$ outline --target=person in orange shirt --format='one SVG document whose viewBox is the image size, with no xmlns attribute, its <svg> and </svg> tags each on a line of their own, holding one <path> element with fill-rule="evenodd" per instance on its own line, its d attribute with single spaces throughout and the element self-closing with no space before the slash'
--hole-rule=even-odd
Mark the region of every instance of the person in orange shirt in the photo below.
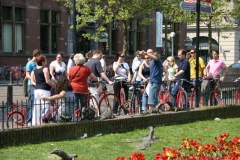
<svg viewBox="0 0 240 160">
<path fill-rule="evenodd" d="M 86 102 L 88 94 L 88 84 L 87 80 L 89 76 L 94 80 L 92 81 L 98 81 L 97 77 L 94 75 L 89 67 L 84 65 L 85 61 L 85 59 L 83 55 L 79 53 L 77 54 L 75 54 L 74 58 L 75 66 L 71 68 L 70 68 L 68 76 L 71 83 L 72 89 L 73 87 L 73 92 L 75 95 L 76 100 L 77 104 L 77 110 L 79 107 L 79 100 L 81 105 L 81 111 L 83 107 L 86 107 Z"/>
</svg>

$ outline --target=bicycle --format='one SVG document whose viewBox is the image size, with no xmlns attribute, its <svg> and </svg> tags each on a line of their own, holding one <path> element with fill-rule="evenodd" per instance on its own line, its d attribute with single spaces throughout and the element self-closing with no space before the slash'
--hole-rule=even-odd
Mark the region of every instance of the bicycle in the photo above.
<svg viewBox="0 0 240 160">
<path fill-rule="evenodd" d="M 118 108 L 117 115 L 122 115 L 120 116 L 126 115 L 128 111 L 127 112 L 127 108 L 130 106 L 128 105 L 130 102 L 130 100 L 126 101 L 126 97 L 125 94 L 126 96 L 123 86 L 123 81 L 124 83 L 126 82 L 126 78 L 124 79 L 114 79 L 114 81 L 115 83 L 120 82 L 120 93 L 119 98 L 114 96 L 114 99 L 115 97 L 117 101 L 115 101 L 115 105 L 116 103 L 118 104 Z"/>
<path fill-rule="evenodd" d="M 187 93 L 183 87 L 182 88 L 183 81 L 186 79 L 180 79 L 180 87 L 177 94 L 175 102 L 176 103 L 176 107 L 178 107 L 175 109 L 181 109 L 181 110 L 185 108 L 188 108 L 188 98 Z"/>
<path fill-rule="evenodd" d="M 140 96 L 141 89 L 143 89 L 145 84 L 143 83 L 139 83 L 133 82 L 135 83 L 124 83 L 129 87 L 131 87 L 132 85 L 133 89 L 131 99 L 132 100 L 129 100 L 125 101 L 124 105 L 123 105 L 125 109 L 127 114 L 138 114 L 140 113 L 142 109 L 141 109 L 139 96 Z"/>
<path fill-rule="evenodd" d="M 190 109 L 191 109 L 195 108 L 196 104 L 196 92 L 198 92 L 198 102 L 197 102 L 199 106 L 199 107 L 203 107 L 204 103 L 204 99 L 202 91 L 197 87 L 193 85 L 194 83 L 189 81 L 185 79 L 181 79 L 181 80 L 186 82 L 189 83 L 190 86 L 188 87 L 186 91 L 187 95 L 189 98 L 189 102 L 190 106 L 189 104 Z M 188 94 L 189 92 L 190 94 L 190 95 Z"/>
<path fill-rule="evenodd" d="M 220 83 L 220 79 L 218 78 L 208 78 L 209 82 L 210 80 L 212 84 L 213 82 L 213 89 L 210 93 L 210 106 L 216 106 L 216 105 L 220 106 L 224 106 L 224 102 L 222 98 L 222 93 L 219 83 Z"/>
<path fill-rule="evenodd" d="M 84 107 L 82 106 L 75 111 L 75 119 L 76 117 L 78 122 L 79 118 L 81 119 L 79 120 L 86 119 L 91 120 L 98 116 L 99 114 L 100 116 L 100 110 L 97 99 L 95 98 L 97 97 L 92 96 L 90 91 L 88 91 L 88 94 L 86 102 L 86 106 Z M 83 109 L 80 109 L 81 108 Z"/>
<path fill-rule="evenodd" d="M 157 105 L 160 110 L 164 112 L 167 111 L 173 110 L 172 102 L 176 101 L 175 100 L 175 98 L 171 95 L 170 91 L 170 87 L 171 81 L 165 81 L 163 85 L 164 86 L 162 91 L 161 89 L 158 94 L 158 98 L 159 104 Z"/>
<path fill-rule="evenodd" d="M 10 110 L 7 114 L 7 120 L 6 124 L 8 129 L 11 123 L 12 125 L 12 127 L 14 123 L 18 126 L 24 126 L 26 124 L 27 120 L 26 112 L 25 108 L 21 105 L 17 104 L 13 104 L 10 106 Z"/>
<path fill-rule="evenodd" d="M 236 89 L 234 97 L 235 97 L 235 104 L 238 104 L 240 99 L 240 87 L 239 86 L 240 78 L 236 78 L 238 79 L 234 80 L 234 82 L 236 85 Z"/>
<path fill-rule="evenodd" d="M 114 101 L 119 104 L 119 101 L 117 97 L 115 97 L 113 93 L 108 93 L 108 91 L 106 87 L 107 86 L 103 87 L 103 88 L 101 92 L 99 92 L 99 97 L 98 104 L 100 113 L 99 111 L 100 116 L 102 114 L 101 107 L 103 108 L 107 107 L 113 109 Z M 106 81 L 101 80 L 100 82 L 104 82 L 103 83 Z"/>
</svg>

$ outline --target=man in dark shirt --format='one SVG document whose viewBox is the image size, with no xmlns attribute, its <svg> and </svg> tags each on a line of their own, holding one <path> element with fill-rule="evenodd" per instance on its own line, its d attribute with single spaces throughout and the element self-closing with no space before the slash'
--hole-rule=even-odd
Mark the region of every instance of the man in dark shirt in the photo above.
<svg viewBox="0 0 240 160">
<path fill-rule="evenodd" d="M 109 80 L 102 68 L 100 60 L 102 55 L 102 52 L 100 50 L 96 50 L 94 51 L 93 52 L 93 57 L 87 61 L 84 65 L 88 66 L 92 71 L 95 76 L 99 78 L 100 77 L 101 77 L 105 80 L 111 85 L 113 84 L 113 82 Z M 93 83 L 92 82 L 91 78 L 89 76 L 88 83 L 89 87 L 88 88 L 91 93 L 95 98 L 96 96 L 96 98 L 98 102 L 99 94 L 98 89 L 98 85 L 97 85 Z"/>
<path fill-rule="evenodd" d="M 179 66 L 178 67 L 178 71 L 179 69 L 178 73 L 175 74 L 172 80 L 177 80 L 177 83 L 173 89 L 172 89 L 171 93 L 176 99 L 177 92 L 178 94 L 179 89 L 181 86 L 180 79 L 187 79 L 185 80 L 190 81 L 190 66 L 189 62 L 186 58 L 186 54 L 187 52 L 185 50 L 181 49 L 179 50 L 178 51 L 178 55 L 180 62 Z M 185 82 L 184 81 L 182 85 L 185 89 L 185 87 L 189 86 L 189 83 Z"/>
</svg>

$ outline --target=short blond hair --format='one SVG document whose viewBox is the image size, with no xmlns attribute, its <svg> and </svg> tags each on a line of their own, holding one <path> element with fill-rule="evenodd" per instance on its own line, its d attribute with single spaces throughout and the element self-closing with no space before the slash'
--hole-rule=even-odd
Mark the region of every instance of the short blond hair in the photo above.
<svg viewBox="0 0 240 160">
<path fill-rule="evenodd" d="M 175 58 L 173 56 L 169 56 L 167 59 L 170 66 L 174 66 L 175 64 Z M 171 62 L 172 62 L 172 63 L 171 64 Z"/>
<path fill-rule="evenodd" d="M 80 53 L 78 53 L 74 55 L 74 61 L 76 65 L 83 65 L 85 62 L 85 57 Z"/>
</svg>

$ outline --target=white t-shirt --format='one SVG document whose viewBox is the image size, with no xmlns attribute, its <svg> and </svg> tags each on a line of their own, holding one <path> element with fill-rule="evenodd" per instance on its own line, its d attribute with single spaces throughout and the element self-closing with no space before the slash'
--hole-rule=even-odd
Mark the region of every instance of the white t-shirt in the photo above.
<svg viewBox="0 0 240 160">
<path fill-rule="evenodd" d="M 105 74 L 106 72 L 106 63 L 104 59 L 102 59 L 100 60 L 101 64 L 101 65 L 104 71 Z"/>
<path fill-rule="evenodd" d="M 128 78 L 127 71 L 128 69 L 129 71 L 129 65 L 125 62 L 121 63 L 121 64 L 118 69 L 116 73 L 115 71 L 115 77 L 114 75 L 115 79 L 127 79 Z M 114 69 L 117 64 L 117 62 L 115 62 L 113 63 L 113 67 Z"/>
<path fill-rule="evenodd" d="M 54 77 L 57 79 L 62 76 L 64 76 L 64 72 L 66 71 L 66 65 L 63 61 L 61 66 L 56 62 L 58 61 L 53 61 L 49 64 L 52 66 L 53 66 L 55 74 Z"/>
<path fill-rule="evenodd" d="M 73 60 L 71 59 L 68 60 L 67 69 L 67 73 L 69 73 L 70 68 L 74 66 L 75 66 L 75 64 Z"/>
</svg>

